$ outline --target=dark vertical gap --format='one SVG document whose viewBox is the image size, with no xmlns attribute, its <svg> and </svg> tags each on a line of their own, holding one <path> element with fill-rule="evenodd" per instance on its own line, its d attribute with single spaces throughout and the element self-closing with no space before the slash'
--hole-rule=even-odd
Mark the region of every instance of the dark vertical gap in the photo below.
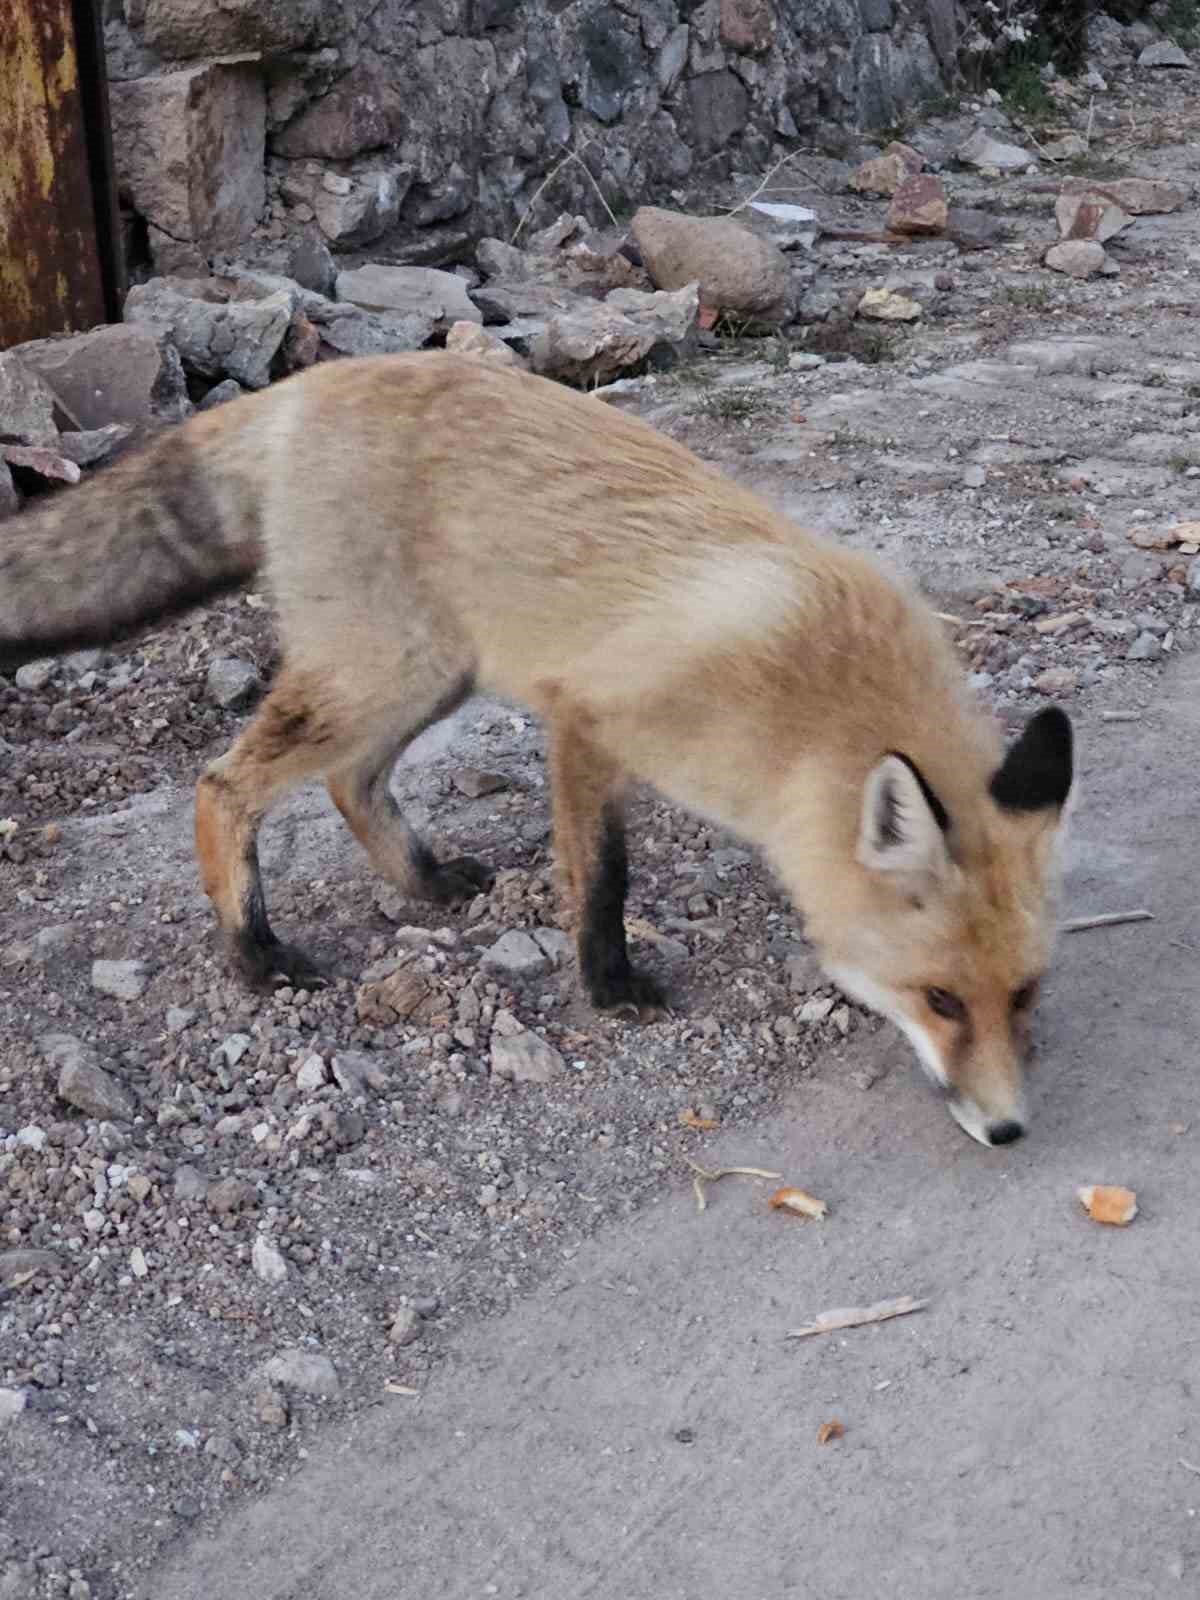
<svg viewBox="0 0 1200 1600">
<path fill-rule="evenodd" d="M 120 321 L 126 283 L 126 266 L 122 247 L 102 23 L 98 0 L 72 0 L 80 98 L 95 222 L 96 240 L 106 318 L 111 322 Z"/>
</svg>

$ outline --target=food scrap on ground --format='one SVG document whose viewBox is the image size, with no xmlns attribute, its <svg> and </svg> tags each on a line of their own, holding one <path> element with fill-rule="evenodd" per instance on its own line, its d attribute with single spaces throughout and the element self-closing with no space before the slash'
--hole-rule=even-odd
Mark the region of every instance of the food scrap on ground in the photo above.
<svg viewBox="0 0 1200 1600">
<path fill-rule="evenodd" d="M 777 1190 L 769 1197 L 768 1203 L 771 1209 L 787 1211 L 794 1214 L 818 1220 L 823 1219 L 828 1213 L 827 1205 L 799 1188 L 785 1187 Z"/>
<path fill-rule="evenodd" d="M 822 1424 L 818 1430 L 817 1437 L 817 1444 L 824 1445 L 845 1435 L 845 1427 L 840 1421 L 832 1420 Z"/>
<path fill-rule="evenodd" d="M 1135 1193 L 1127 1188 L 1118 1186 L 1086 1185 L 1077 1189 L 1077 1197 L 1092 1219 L 1101 1223 L 1119 1226 L 1127 1225 L 1137 1215 L 1138 1207 Z"/>
<path fill-rule="evenodd" d="M 879 1302 L 866 1308 L 841 1308 L 823 1312 L 810 1324 L 787 1332 L 786 1338 L 803 1338 L 818 1334 L 877 1323 L 922 1310 L 930 1304 L 929 1299 L 919 1299 L 909 1296 Z"/>
<path fill-rule="evenodd" d="M 679 1122 L 687 1128 L 698 1131 L 713 1131 L 719 1126 L 718 1118 L 701 1115 L 691 1108 L 687 1108 L 680 1113 Z"/>
</svg>

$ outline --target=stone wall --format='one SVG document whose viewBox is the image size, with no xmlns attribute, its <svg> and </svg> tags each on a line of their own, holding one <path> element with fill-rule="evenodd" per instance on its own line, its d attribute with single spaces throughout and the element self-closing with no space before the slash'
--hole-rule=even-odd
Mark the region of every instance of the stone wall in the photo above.
<svg viewBox="0 0 1200 1600">
<path fill-rule="evenodd" d="M 644 200 L 697 193 L 735 170 L 757 171 L 826 124 L 867 129 L 887 124 L 941 90 L 954 65 L 959 17 L 952 0 L 349 0 L 108 0 L 106 31 L 117 162 L 143 250 L 158 270 L 185 270 L 219 253 L 255 254 L 315 224 L 336 251 L 371 248 L 396 260 L 433 263 L 455 259 L 481 234 L 510 234 L 549 174 L 531 223 L 568 208 L 600 216 L 596 188 L 619 216 Z"/>
</svg>

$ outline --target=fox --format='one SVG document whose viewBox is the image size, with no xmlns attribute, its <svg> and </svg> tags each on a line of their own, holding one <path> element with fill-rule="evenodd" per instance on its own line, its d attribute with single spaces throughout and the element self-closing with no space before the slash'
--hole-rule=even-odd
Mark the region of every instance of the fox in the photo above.
<svg viewBox="0 0 1200 1600">
<path fill-rule="evenodd" d="M 256 846 L 269 810 L 298 783 L 320 780 L 377 874 L 414 898 L 454 903 L 488 888 L 492 869 L 472 857 L 441 859 L 405 819 L 389 788 L 393 766 L 407 744 L 478 691 L 529 709 L 547 734 L 555 854 L 582 984 L 594 1008 L 652 1018 L 666 1002 L 661 985 L 631 964 L 625 922 L 628 874 L 624 797 L 638 783 L 758 849 L 798 913 L 825 975 L 849 997 L 897 1024 L 960 1127 L 984 1146 L 1005 1146 L 1024 1134 L 1031 1023 L 1054 945 L 1059 845 L 1074 788 L 1073 724 L 1057 704 L 1034 713 L 1011 743 L 971 690 L 945 625 L 909 578 L 796 522 L 647 422 L 540 376 L 437 350 L 324 363 L 174 427 L 0 526 L 0 671 L 79 647 L 111 646 L 255 579 L 271 596 L 281 663 L 261 704 L 230 747 L 198 776 L 194 820 L 198 872 L 231 960 L 249 983 L 312 986 L 325 975 L 304 951 L 278 938 L 269 919 Z"/>
</svg>

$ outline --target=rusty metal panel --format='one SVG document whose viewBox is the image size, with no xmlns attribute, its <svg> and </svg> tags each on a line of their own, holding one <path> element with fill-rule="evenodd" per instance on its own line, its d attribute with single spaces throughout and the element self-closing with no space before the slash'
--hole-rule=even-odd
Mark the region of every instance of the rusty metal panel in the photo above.
<svg viewBox="0 0 1200 1600">
<path fill-rule="evenodd" d="M 78 330 L 115 318 L 118 266 L 111 240 L 113 202 L 105 180 L 111 166 L 102 53 L 97 50 L 98 24 L 92 0 L 7 0 L 5 24 L 0 31 L 0 347 L 53 333 Z"/>
</svg>

